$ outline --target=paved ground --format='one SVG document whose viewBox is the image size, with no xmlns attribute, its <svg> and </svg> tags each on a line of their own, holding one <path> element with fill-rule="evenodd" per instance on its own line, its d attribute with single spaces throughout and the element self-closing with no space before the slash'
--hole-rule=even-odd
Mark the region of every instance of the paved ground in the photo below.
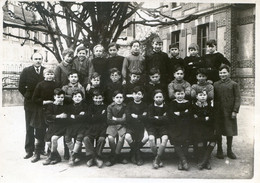
<svg viewBox="0 0 260 183">
<path fill-rule="evenodd" d="M 168 149 L 163 160 L 165 166 L 157 170 L 152 169 L 152 164 L 151 153 L 149 149 L 144 149 L 145 164 L 139 167 L 133 164 L 121 165 L 116 165 L 112 167 L 104 167 L 100 169 L 96 167 L 87 168 L 84 161 L 79 166 L 73 167 L 69 167 L 66 160 L 56 165 L 43 167 L 42 162 L 47 157 L 43 157 L 39 162 L 33 164 L 28 160 L 23 160 L 24 152 L 24 141 L 25 127 L 23 107 L 5 107 L 1 109 L 1 125 L 0 152 L 1 156 L 0 161 L 0 182 L 44 182 L 57 179 L 70 182 L 79 178 L 107 178 L 104 180 L 112 180 L 108 178 L 167 178 L 204 179 L 241 179 L 239 180 L 250 179 L 253 177 L 254 160 L 254 108 L 250 107 L 242 106 L 238 116 L 239 136 L 234 138 L 234 151 L 238 155 L 238 160 L 231 160 L 227 158 L 220 160 L 215 158 L 216 149 L 214 150 L 211 162 L 212 166 L 212 170 L 207 170 L 199 171 L 196 167 L 195 160 L 191 159 L 191 167 L 189 171 L 177 171 L 177 164 L 178 161 L 172 149 Z M 147 181 L 152 182 L 160 179 L 144 179 Z M 97 181 L 97 179 L 91 179 L 91 182 Z M 224 151 L 227 147 L 224 145 Z M 166 181 L 171 179 L 162 179 Z M 129 179 L 133 181 L 137 179 Z M 223 144 L 226 142 L 223 139 Z M 62 148 L 60 144 L 60 151 Z"/>
</svg>

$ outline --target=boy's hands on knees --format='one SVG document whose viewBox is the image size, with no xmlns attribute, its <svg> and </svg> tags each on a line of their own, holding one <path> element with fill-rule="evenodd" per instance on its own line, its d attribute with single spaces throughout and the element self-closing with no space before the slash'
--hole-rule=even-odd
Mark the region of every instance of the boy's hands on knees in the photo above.
<svg viewBox="0 0 260 183">
<path fill-rule="evenodd" d="M 205 118 L 205 121 L 208 121 L 209 119 L 209 117 L 207 115 Z"/>
<path fill-rule="evenodd" d="M 190 111 L 188 110 L 187 108 L 184 112 L 186 113 Z"/>
<path fill-rule="evenodd" d="M 89 91 L 91 86 L 89 83 L 86 87 L 86 91 Z"/>
<path fill-rule="evenodd" d="M 155 119 L 159 119 L 159 116 L 154 116 Z"/>
<path fill-rule="evenodd" d="M 105 110 L 103 110 L 102 113 L 103 115 L 105 112 Z"/>
<path fill-rule="evenodd" d="M 75 119 L 75 115 L 72 114 L 70 117 L 73 119 Z"/>
<path fill-rule="evenodd" d="M 236 119 L 237 113 L 236 112 L 232 112 L 231 118 L 234 119 Z"/>
<path fill-rule="evenodd" d="M 199 117 L 195 114 L 194 113 L 194 118 L 198 118 Z"/>
<path fill-rule="evenodd" d="M 122 83 L 122 85 L 125 85 L 126 84 L 126 80 L 123 80 Z"/>
<path fill-rule="evenodd" d="M 147 112 L 145 112 L 141 115 L 146 116 L 147 114 Z"/>
</svg>

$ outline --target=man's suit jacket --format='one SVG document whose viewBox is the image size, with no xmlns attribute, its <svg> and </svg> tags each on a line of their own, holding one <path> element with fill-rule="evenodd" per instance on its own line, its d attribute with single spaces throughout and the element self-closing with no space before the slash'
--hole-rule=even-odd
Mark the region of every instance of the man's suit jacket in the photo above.
<svg viewBox="0 0 260 183">
<path fill-rule="evenodd" d="M 20 93 L 24 96 L 24 106 L 25 110 L 33 110 L 34 106 L 32 101 L 32 97 L 37 84 L 41 81 L 45 80 L 44 79 L 43 75 L 43 71 L 45 68 L 41 66 L 40 73 L 41 74 L 36 73 L 34 66 L 30 66 L 25 68 L 24 68 L 20 76 L 19 85 L 18 89 Z"/>
</svg>

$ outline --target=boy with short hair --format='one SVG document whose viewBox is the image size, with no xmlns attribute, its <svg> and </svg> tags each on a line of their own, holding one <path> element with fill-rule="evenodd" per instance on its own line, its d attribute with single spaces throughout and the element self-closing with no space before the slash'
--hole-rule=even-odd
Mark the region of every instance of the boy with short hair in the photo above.
<svg viewBox="0 0 260 183">
<path fill-rule="evenodd" d="M 63 86 L 62 89 L 65 93 L 65 102 L 68 103 L 72 103 L 72 93 L 76 91 L 76 90 L 80 90 L 83 94 L 83 98 L 85 98 L 85 90 L 83 86 L 77 81 L 79 80 L 78 73 L 75 71 L 73 71 L 69 73 L 68 76 L 69 83 L 68 84 Z"/>
<path fill-rule="evenodd" d="M 107 104 L 111 104 L 113 102 L 112 97 L 114 91 L 122 89 L 121 74 L 121 72 L 116 68 L 112 68 L 109 70 L 110 74 L 110 81 L 107 83 L 105 91 L 105 100 Z"/>
<path fill-rule="evenodd" d="M 133 90 L 133 99 L 135 99 L 127 104 L 126 113 L 126 118 L 127 122 L 126 127 L 126 135 L 125 137 L 131 149 L 131 159 L 132 163 L 136 164 L 139 166 L 143 164 L 143 159 L 142 161 L 141 155 L 140 148 L 142 148 L 144 144 L 148 141 L 148 137 L 144 137 L 145 128 L 144 127 L 144 123 L 146 118 L 147 112 L 147 106 L 142 100 L 144 96 L 144 91 L 140 86 L 136 86 Z"/>
<path fill-rule="evenodd" d="M 88 112 L 89 112 L 90 119 L 87 123 L 87 128 L 85 132 L 84 139 L 83 141 L 86 149 L 87 162 L 87 166 L 89 167 L 96 163 L 96 165 L 100 168 L 103 166 L 102 153 L 103 148 L 105 144 L 106 135 L 107 123 L 107 105 L 104 104 L 104 97 L 103 93 L 97 90 L 96 89 L 93 93 L 93 102 L 94 103 L 90 104 Z M 95 148 L 93 143 L 96 138 L 96 145 Z"/>
<path fill-rule="evenodd" d="M 197 69 L 203 67 L 203 63 L 201 58 L 198 53 L 199 49 L 199 46 L 197 44 L 193 43 L 191 43 L 188 48 L 189 54 L 189 56 L 186 56 L 184 59 L 184 63 L 185 75 L 184 79 L 191 84 L 191 85 L 196 83 L 196 77 Z"/>
<path fill-rule="evenodd" d="M 163 83 L 160 80 L 161 75 L 159 69 L 155 68 L 151 68 L 149 74 L 149 81 L 145 86 L 145 101 L 149 104 L 153 103 L 153 92 L 157 89 L 161 89 L 164 93 L 167 96 L 167 86 Z M 168 101 L 168 97 L 165 97 L 167 98 L 164 100 Z"/>
<path fill-rule="evenodd" d="M 93 73 L 93 66 L 90 60 L 87 55 L 87 51 L 86 47 L 82 46 L 81 46 L 77 48 L 77 56 L 73 61 L 72 66 L 72 70 L 76 70 L 74 71 L 78 72 L 79 78 L 79 83 L 81 83 L 85 88 L 89 82 L 89 73 Z"/>
<path fill-rule="evenodd" d="M 68 106 L 63 103 L 65 95 L 65 92 L 59 88 L 54 89 L 54 101 L 53 103 L 48 105 L 46 111 L 46 120 L 49 126 L 45 136 L 45 140 L 48 146 L 51 150 L 51 152 L 49 156 L 43 164 L 44 165 L 55 164 L 61 161 L 61 158 L 59 154 L 57 149 L 58 147 L 58 140 L 61 136 L 65 135 L 67 124 L 68 126 L 68 117 L 69 113 Z"/>
<path fill-rule="evenodd" d="M 169 61 L 168 70 L 169 76 L 171 76 L 171 72 L 177 68 L 175 67 L 180 67 L 178 66 L 184 67 L 184 61 L 179 55 L 179 44 L 175 43 L 170 45 L 169 46 Z M 169 79 L 171 79 L 170 77 Z"/>
<path fill-rule="evenodd" d="M 206 44 L 207 46 L 207 53 L 203 58 L 204 63 L 204 67 L 207 68 L 208 74 L 208 79 L 213 82 L 215 82 L 219 80 L 220 79 L 219 77 L 218 70 L 220 66 L 224 64 L 230 66 L 231 66 L 230 62 L 224 56 L 224 55 L 218 52 L 217 51 L 217 44 L 216 40 L 212 39 L 210 40 L 208 40 Z"/>
<path fill-rule="evenodd" d="M 167 83 L 168 79 L 168 75 L 169 75 L 168 71 L 169 59 L 167 54 L 163 52 L 162 51 L 162 47 L 163 43 L 160 37 L 158 36 L 154 38 L 152 42 L 153 52 L 150 54 L 146 55 L 145 59 L 146 65 L 146 73 L 149 73 L 150 69 L 155 67 L 155 68 L 159 69 L 159 70 L 161 74 L 161 82 L 163 82 Z"/>
<path fill-rule="evenodd" d="M 130 78 L 129 83 L 125 85 L 124 86 L 124 93 L 126 97 L 125 102 L 125 103 L 129 103 L 127 102 L 132 101 L 132 95 L 134 87 L 139 86 L 141 86 L 140 77 L 141 79 L 141 74 L 138 72 L 134 72 L 134 71 L 129 74 Z"/>
<path fill-rule="evenodd" d="M 126 109 L 126 105 L 127 104 L 123 103 L 124 99 L 123 92 L 118 90 L 114 92 L 113 96 L 113 100 L 114 102 L 108 106 L 107 111 L 107 121 L 108 127 L 106 132 L 108 135 L 109 145 L 111 149 L 111 155 L 110 159 L 106 164 L 107 166 L 111 166 L 117 162 L 121 162 L 121 163 L 125 164 L 128 162 L 124 158 L 120 157 L 121 150 L 124 144 L 124 142 L 126 130 L 125 126 L 126 122 L 126 115 L 125 111 Z M 115 140 L 116 136 L 118 136 L 118 141 L 116 145 Z"/>
<path fill-rule="evenodd" d="M 144 79 L 145 67 L 145 59 L 141 53 L 140 52 L 140 47 L 141 43 L 137 40 L 135 40 L 130 43 L 131 50 L 131 54 L 129 56 L 125 57 L 123 64 L 122 71 L 123 80 L 123 84 L 129 83 L 129 79 L 126 77 L 131 73 L 139 73 L 141 77 L 141 81 L 145 80 Z"/>
<path fill-rule="evenodd" d="M 60 87 L 61 87 L 67 84 L 68 84 L 68 75 L 72 70 L 72 65 L 74 54 L 73 56 L 74 52 L 72 49 L 67 49 L 62 52 L 63 59 L 61 63 L 56 67 L 55 74 L 55 80 L 57 83 L 59 88 Z"/>
<path fill-rule="evenodd" d="M 92 98 L 93 96 L 94 91 L 99 90 L 99 91 L 103 91 L 103 89 L 101 85 L 101 77 L 99 73 L 95 72 L 90 76 L 90 87 L 88 91 L 87 90 L 86 98 L 86 102 L 89 104 L 93 102 Z"/>
<path fill-rule="evenodd" d="M 108 64 L 108 68 L 109 70 L 113 68 L 117 68 L 121 73 L 122 69 L 124 60 L 124 57 L 119 55 L 118 56 L 118 51 L 120 47 L 117 43 L 113 42 L 112 42 L 108 45 L 108 49 L 109 57 L 107 59 Z"/>
</svg>

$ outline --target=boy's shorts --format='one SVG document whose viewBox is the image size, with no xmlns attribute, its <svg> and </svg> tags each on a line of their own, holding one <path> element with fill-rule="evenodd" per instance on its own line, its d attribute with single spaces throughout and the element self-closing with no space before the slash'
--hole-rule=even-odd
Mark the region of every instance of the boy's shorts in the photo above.
<svg viewBox="0 0 260 183">
<path fill-rule="evenodd" d="M 138 142 L 142 141 L 142 140 L 144 136 L 144 131 L 145 131 L 144 127 L 142 128 L 128 128 L 126 129 L 126 133 L 129 133 L 132 137 L 132 139 Z"/>
<path fill-rule="evenodd" d="M 149 126 L 151 127 L 147 127 L 146 129 L 148 133 L 149 136 L 152 135 L 156 137 L 157 138 L 162 137 L 164 135 L 168 135 L 167 131 L 167 127 L 165 126 Z"/>
<path fill-rule="evenodd" d="M 107 128 L 106 132 L 107 134 L 112 136 L 115 137 L 118 135 L 121 137 L 125 135 L 126 131 L 126 130 L 125 126 L 121 125 L 109 125 Z"/>
</svg>

